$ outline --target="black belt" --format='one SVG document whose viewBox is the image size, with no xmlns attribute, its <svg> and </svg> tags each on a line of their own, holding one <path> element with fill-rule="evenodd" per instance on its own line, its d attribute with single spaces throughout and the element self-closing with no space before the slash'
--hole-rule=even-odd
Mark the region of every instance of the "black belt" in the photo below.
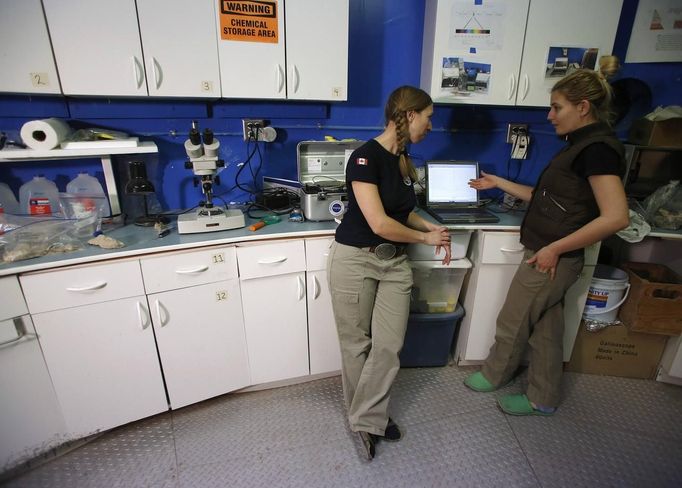
<svg viewBox="0 0 682 488">
<path fill-rule="evenodd" d="M 374 253 L 379 259 L 384 260 L 392 259 L 401 256 L 407 252 L 407 245 L 397 245 L 390 243 L 382 243 L 376 246 L 364 247 L 361 249 Z"/>
</svg>

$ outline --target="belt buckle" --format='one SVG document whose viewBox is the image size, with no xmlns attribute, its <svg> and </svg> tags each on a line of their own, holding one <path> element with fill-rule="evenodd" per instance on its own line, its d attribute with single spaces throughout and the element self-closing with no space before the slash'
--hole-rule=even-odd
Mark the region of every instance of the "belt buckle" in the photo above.
<svg viewBox="0 0 682 488">
<path fill-rule="evenodd" d="M 375 247 L 375 255 L 381 260 L 386 260 L 391 259 L 396 256 L 397 250 L 396 245 L 389 243 L 381 243 Z"/>
</svg>

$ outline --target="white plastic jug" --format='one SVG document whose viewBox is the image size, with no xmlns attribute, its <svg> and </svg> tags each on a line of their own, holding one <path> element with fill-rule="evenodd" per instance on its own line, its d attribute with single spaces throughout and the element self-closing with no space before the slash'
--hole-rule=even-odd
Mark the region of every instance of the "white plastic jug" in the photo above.
<svg viewBox="0 0 682 488">
<path fill-rule="evenodd" d="M 83 197 L 82 202 L 86 210 L 92 210 L 92 206 L 99 204 L 101 217 L 108 217 L 111 213 L 110 206 L 105 194 L 102 186 L 97 178 L 88 174 L 87 172 L 82 172 L 75 178 L 68 183 L 66 187 L 66 193 L 80 197 Z M 91 200 L 86 197 L 93 197 Z"/>
<path fill-rule="evenodd" d="M 58 188 L 55 183 L 41 175 L 37 175 L 31 180 L 20 187 L 19 194 L 20 212 L 29 215 L 52 215 L 61 213 Z"/>
<path fill-rule="evenodd" d="M 19 204 L 12 190 L 7 184 L 0 182 L 0 213 L 17 214 L 19 213 Z"/>
</svg>

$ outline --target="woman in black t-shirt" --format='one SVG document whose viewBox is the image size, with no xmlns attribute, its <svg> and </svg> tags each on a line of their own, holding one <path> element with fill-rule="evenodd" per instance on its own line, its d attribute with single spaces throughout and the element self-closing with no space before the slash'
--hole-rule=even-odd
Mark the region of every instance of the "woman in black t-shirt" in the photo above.
<svg viewBox="0 0 682 488">
<path fill-rule="evenodd" d="M 382 133 L 353 152 L 347 164 L 348 209 L 338 229 L 328 257 L 328 278 L 342 355 L 342 377 L 345 401 L 351 430 L 358 432 L 369 459 L 374 457 L 375 443 L 379 438 L 396 442 L 403 435 L 388 414 L 389 391 L 400 366 L 399 357 L 408 320 L 412 275 L 405 251 L 406 243 L 423 243 L 445 249 L 444 265 L 450 263 L 450 234 L 446 227 L 433 224 L 413 212 L 416 202 L 414 186 L 417 176 L 406 150 L 407 144 L 422 141 L 430 130 L 433 105 L 428 94 L 416 87 L 404 86 L 397 89 L 390 95 L 385 108 L 386 127 Z"/>
</svg>

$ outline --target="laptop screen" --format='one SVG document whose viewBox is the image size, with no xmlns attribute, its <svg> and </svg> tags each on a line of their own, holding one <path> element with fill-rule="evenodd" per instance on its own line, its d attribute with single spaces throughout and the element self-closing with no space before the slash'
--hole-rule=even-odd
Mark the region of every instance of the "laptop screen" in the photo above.
<svg viewBox="0 0 682 488">
<path fill-rule="evenodd" d="M 478 191 L 467 184 L 472 179 L 478 178 L 478 163 L 471 161 L 426 161 L 426 202 L 428 206 L 452 205 L 475 206 L 479 204 Z"/>
</svg>

